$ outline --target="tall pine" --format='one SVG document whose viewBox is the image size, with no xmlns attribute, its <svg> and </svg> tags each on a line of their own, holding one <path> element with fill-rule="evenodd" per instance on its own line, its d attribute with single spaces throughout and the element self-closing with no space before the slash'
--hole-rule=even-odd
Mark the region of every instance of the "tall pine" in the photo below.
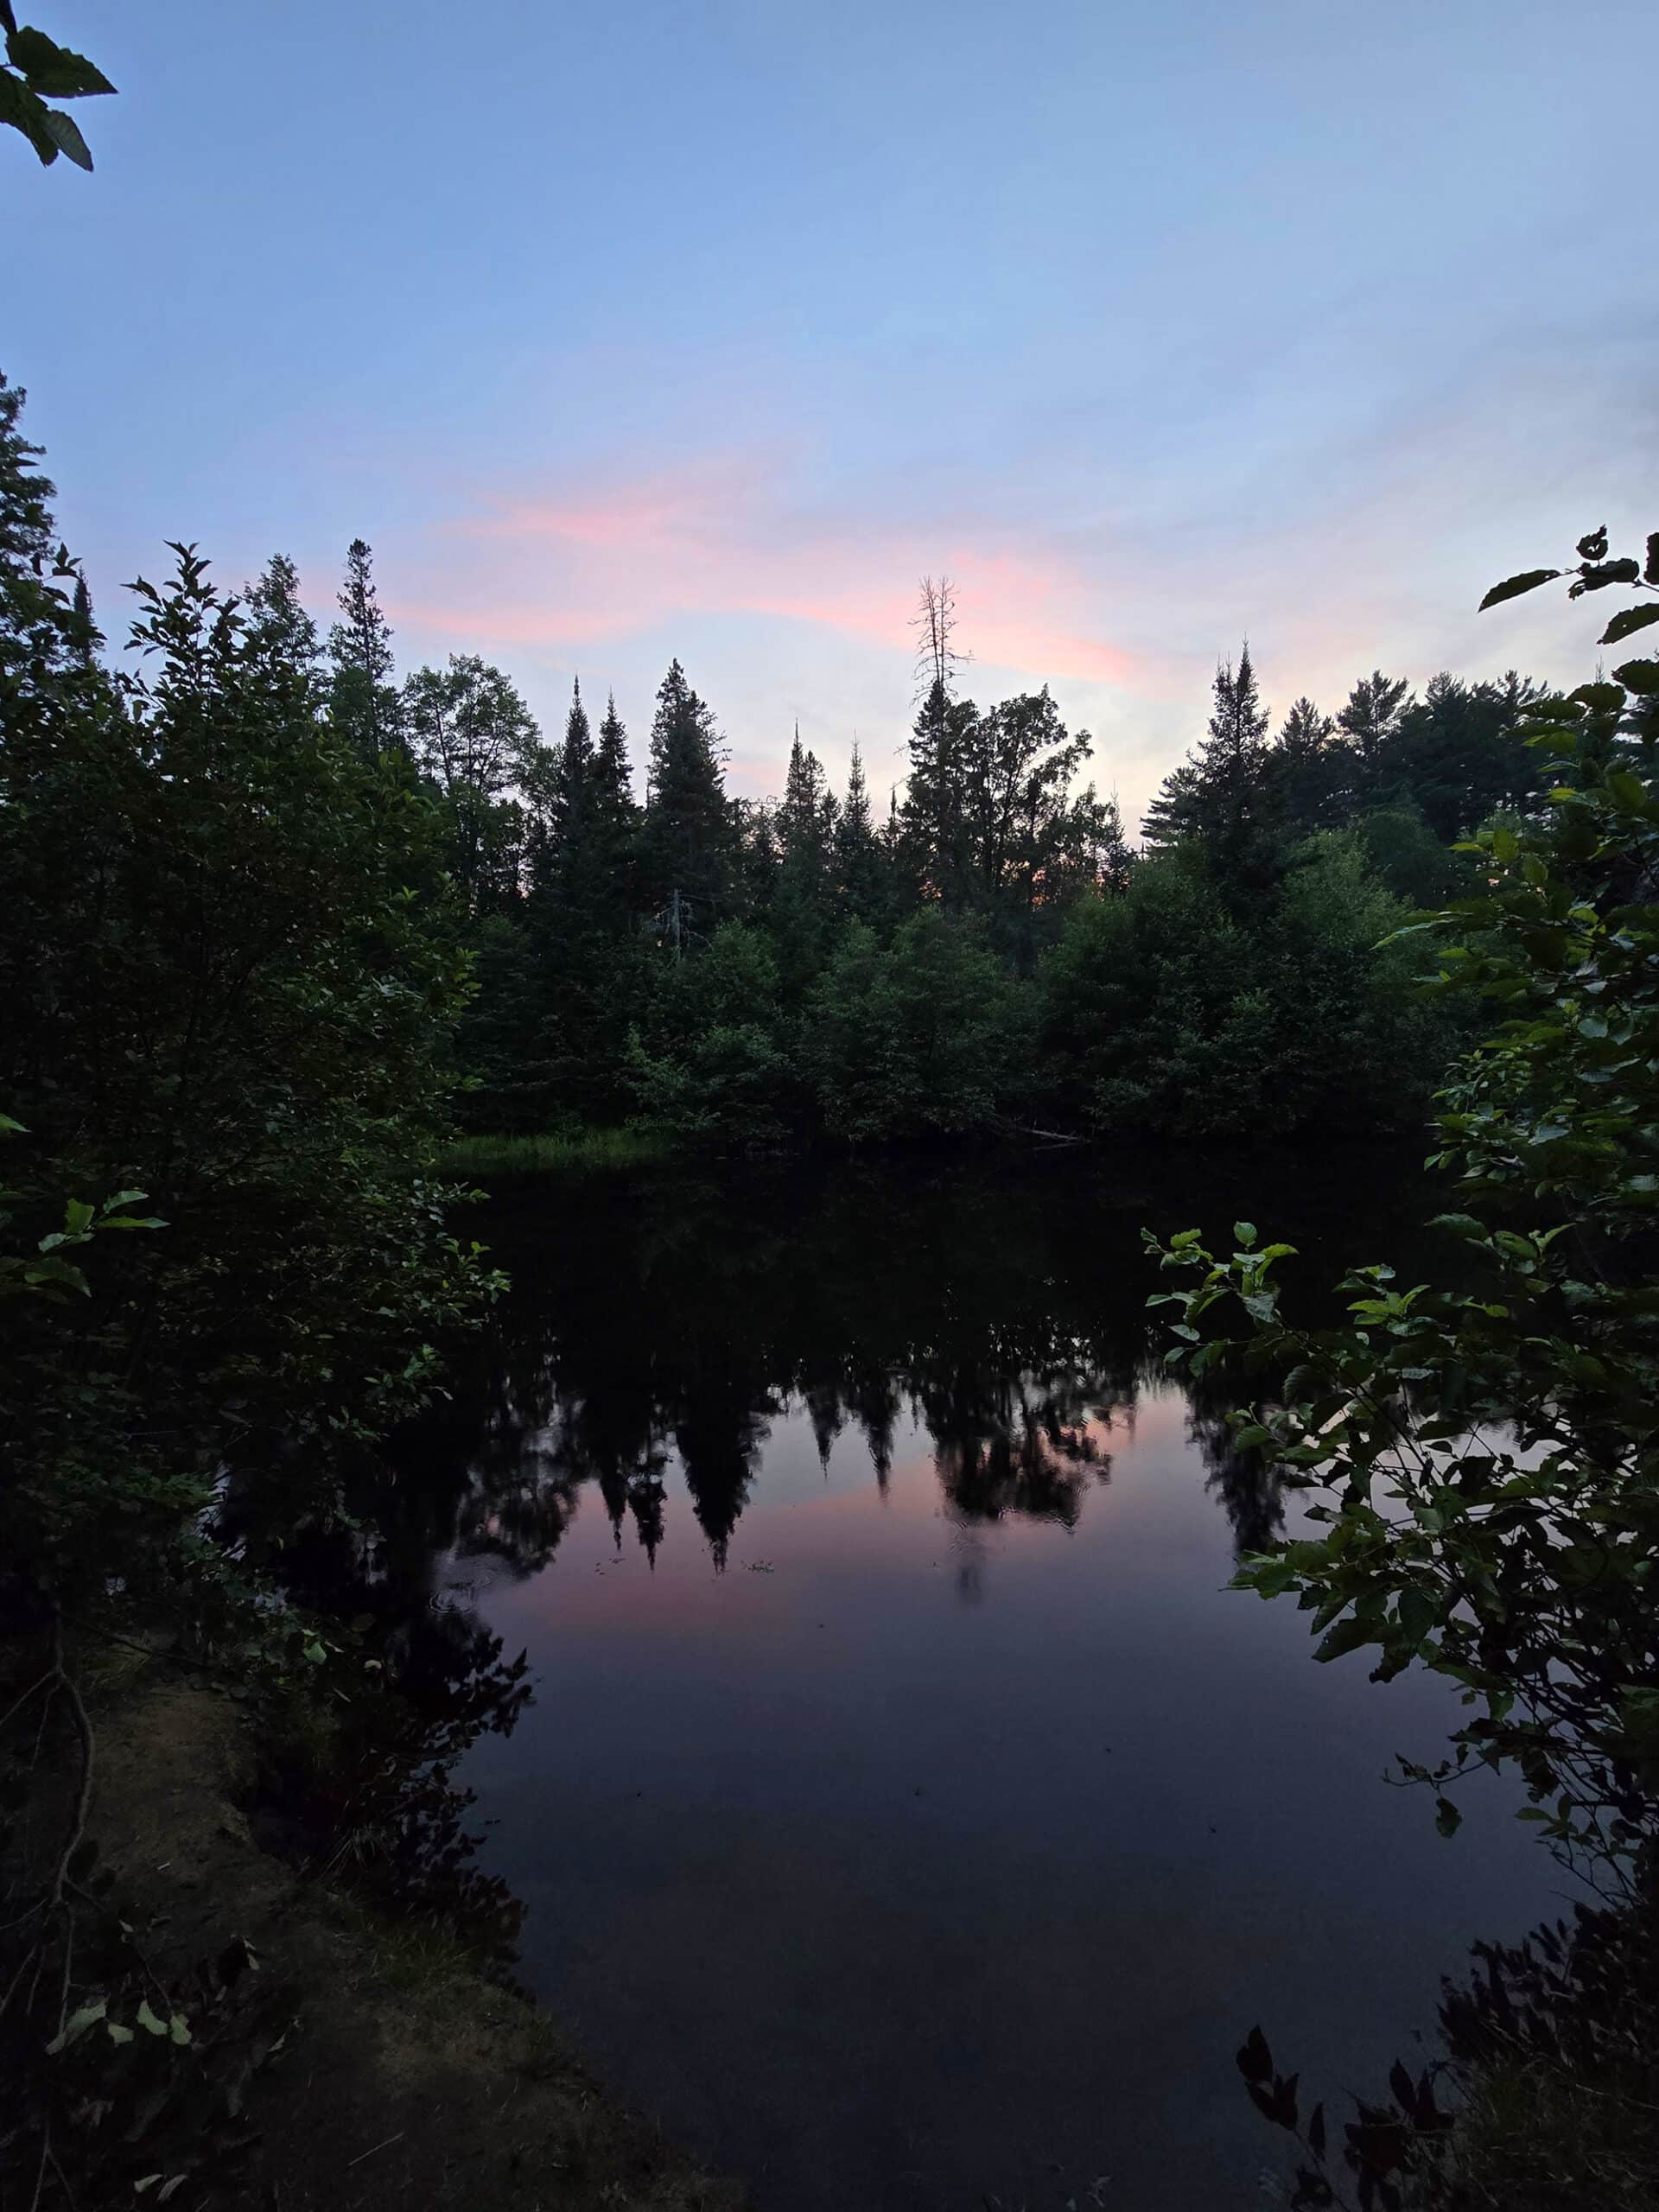
<svg viewBox="0 0 1659 2212">
<path fill-rule="evenodd" d="M 364 759 L 373 764 L 404 747 L 400 696 L 393 683 L 392 632 L 380 607 L 372 575 L 372 553 L 366 541 L 354 538 L 347 550 L 346 572 L 338 602 L 343 619 L 330 630 L 329 652 L 334 671 L 331 705 L 334 721 Z"/>
<path fill-rule="evenodd" d="M 850 918 L 874 925 L 885 918 L 887 903 L 887 872 L 886 859 L 875 826 L 860 748 L 854 741 L 846 795 L 835 828 L 834 861 L 836 888 L 842 912 Z"/>
<path fill-rule="evenodd" d="M 723 913 L 729 900 L 735 855 L 734 818 L 725 792 L 721 751 L 712 712 L 694 690 L 676 658 L 661 683 L 650 741 L 647 799 L 641 842 L 645 893 L 654 912 L 671 914 L 670 927 L 679 943 L 688 927 L 703 935 Z"/>
</svg>

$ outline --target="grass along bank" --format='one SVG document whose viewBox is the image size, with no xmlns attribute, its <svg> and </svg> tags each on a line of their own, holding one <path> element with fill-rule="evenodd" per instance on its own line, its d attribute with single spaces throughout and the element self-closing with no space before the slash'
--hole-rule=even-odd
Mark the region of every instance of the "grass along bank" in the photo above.
<svg viewBox="0 0 1659 2212">
<path fill-rule="evenodd" d="M 581 1129 L 533 1135 L 475 1135 L 457 1139 L 445 1149 L 441 1164 L 445 1173 L 459 1176 L 530 1175 L 556 1172 L 583 1173 L 629 1168 L 658 1160 L 669 1148 L 662 1132 L 634 1125 L 620 1128 Z"/>
</svg>

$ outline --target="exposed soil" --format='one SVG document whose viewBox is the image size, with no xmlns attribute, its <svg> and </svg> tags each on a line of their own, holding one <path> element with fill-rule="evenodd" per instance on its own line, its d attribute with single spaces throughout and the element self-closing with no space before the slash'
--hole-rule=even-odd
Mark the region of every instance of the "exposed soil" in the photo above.
<svg viewBox="0 0 1659 2212">
<path fill-rule="evenodd" d="M 244 1938 L 260 1961 L 232 2027 L 254 2142 L 228 2170 L 207 2181 L 207 2202 L 238 2212 L 439 2212 L 454 2206 L 513 2212 L 742 2212 L 747 2196 L 739 2185 L 710 2177 L 664 2141 L 656 2126 L 613 2102 L 590 2078 L 544 2013 L 491 1981 L 447 1938 L 402 1929 L 267 1848 L 241 1808 L 255 1765 L 248 1726 L 238 1707 L 202 1688 L 170 1682 L 148 1684 L 100 1716 L 92 1829 L 146 1920 L 145 1946 L 163 1978 Z"/>
</svg>

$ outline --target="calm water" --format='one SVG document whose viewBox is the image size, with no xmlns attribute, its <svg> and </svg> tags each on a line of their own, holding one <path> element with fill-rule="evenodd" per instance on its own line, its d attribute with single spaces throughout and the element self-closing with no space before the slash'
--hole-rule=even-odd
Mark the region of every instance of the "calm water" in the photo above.
<svg viewBox="0 0 1659 2212">
<path fill-rule="evenodd" d="M 536 1695 L 512 1733 L 484 1737 L 462 1770 L 489 1827 L 483 1859 L 527 1904 L 520 1974 L 569 2023 L 614 2089 L 752 2184 L 763 2212 L 973 2212 L 981 2206 L 1248 2207 L 1280 2145 L 1242 2095 L 1232 2052 L 1255 2021 L 1318 2094 L 1377 2089 L 1475 1937 L 1513 1938 L 1555 1903 L 1560 1878 L 1496 1789 L 1470 1797 L 1464 1830 L 1443 1842 L 1426 1801 L 1380 1778 L 1393 1752 L 1434 1751 L 1453 1707 L 1429 1681 L 1370 1686 L 1361 1659 L 1317 1666 L 1301 1615 L 1224 1590 L 1236 1546 L 1271 1534 L 1279 1506 L 1225 1450 L 1222 1423 L 1167 1381 L 1147 1325 L 1140 1225 L 1226 1227 L 1241 1211 L 1302 1245 L 1310 1287 L 1343 1255 L 1426 1260 L 1402 1162 L 1356 1154 L 1327 1162 L 1037 1160 L 516 1192 L 494 1205 L 484 1228 L 517 1285 L 471 1380 L 411 1446 L 433 1599 L 528 1653 Z"/>
</svg>

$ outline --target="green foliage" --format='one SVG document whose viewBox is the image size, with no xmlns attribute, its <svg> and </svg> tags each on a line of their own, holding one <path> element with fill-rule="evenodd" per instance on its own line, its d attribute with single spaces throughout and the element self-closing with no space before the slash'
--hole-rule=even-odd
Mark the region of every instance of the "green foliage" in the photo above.
<svg viewBox="0 0 1659 2212">
<path fill-rule="evenodd" d="M 1293 1592 L 1313 1617 L 1322 1659 L 1368 1648 L 1383 1679 L 1419 1661 L 1457 1681 L 1471 1712 L 1447 1761 L 1405 1771 L 1437 1787 L 1443 1827 L 1457 1825 L 1448 1785 L 1470 1764 L 1512 1762 L 1528 1783 L 1530 1817 L 1553 1842 L 1629 1858 L 1654 1837 L 1659 1795 L 1659 1312 L 1651 1247 L 1659 1189 L 1659 911 L 1649 901 L 1659 852 L 1659 740 L 1640 700 L 1615 682 L 1529 705 L 1529 741 L 1558 776 L 1540 823 L 1498 823 L 1474 841 L 1481 890 L 1413 925 L 1407 942 L 1434 948 L 1437 991 L 1475 995 L 1499 1010 L 1500 1027 L 1459 1064 L 1444 1096 L 1435 1163 L 1458 1174 L 1460 1209 L 1440 1217 L 1479 1272 L 1478 1293 L 1398 1284 L 1386 1266 L 1352 1271 L 1346 1326 L 1308 1332 L 1281 1317 L 1272 1268 L 1283 1252 L 1240 1229 L 1236 1251 L 1213 1255 L 1193 1230 L 1172 1240 L 1162 1264 L 1186 1278 L 1173 1361 L 1199 1373 L 1227 1359 L 1266 1371 L 1269 1395 L 1236 1419 L 1236 1439 L 1317 1498 L 1310 1511 L 1325 1532 L 1247 1562 L 1240 1580 L 1268 1597 Z M 1251 1332 L 1237 1344 L 1202 1339 L 1200 1323 L 1225 1308 L 1241 1309 Z"/>
<path fill-rule="evenodd" d="M 928 906 L 908 918 L 885 949 L 866 924 L 852 925 L 815 988 L 806 1014 L 802 1057 L 825 1128 L 836 1139 L 859 1143 L 985 1132 L 994 1128 L 1020 1093 L 1028 1037 L 1025 994 L 972 925 Z"/>
<path fill-rule="evenodd" d="M 1041 970 L 1040 1065 L 1067 1111 L 1097 1129 L 1166 1133 L 1209 1140 L 1284 1135 L 1308 1127 L 1344 1135 L 1411 1120 L 1419 1107 L 1418 1071 L 1444 1063 L 1451 1033 L 1411 995 L 1409 957 L 1378 945 L 1408 912 L 1370 870 L 1363 845 L 1352 833 L 1325 832 L 1293 850 L 1274 901 L 1241 913 L 1231 907 L 1198 840 L 1137 867 L 1122 899 L 1077 906 Z"/>
<path fill-rule="evenodd" d="M 635 1103 L 645 1116 L 681 1141 L 744 1150 L 766 1150 L 782 1144 L 793 1101 L 794 1076 L 783 1039 L 779 977 L 769 941 L 762 932 L 734 921 L 721 924 L 700 956 L 661 961 L 640 1026 L 629 1039 L 629 1071 Z"/>
<path fill-rule="evenodd" d="M 288 1457 L 326 1497 L 334 1452 L 416 1405 L 430 1386 L 444 1332 L 477 1312 L 491 1278 L 446 1232 L 435 1154 L 447 1122 L 451 1029 L 468 988 L 461 919 L 442 870 L 442 817 L 397 771 L 364 763 L 324 714 L 289 582 L 275 565 L 251 613 L 218 594 L 194 550 L 181 546 L 166 584 L 137 583 L 139 675 L 110 676 L 91 656 L 78 576 L 65 556 L 41 578 L 50 518 L 11 404 L 0 442 L 0 872 L 8 885 L 8 926 L 0 943 L 0 1076 L 14 1128 L 4 1278 L 61 1297 L 10 1300 L 0 1424 L 9 1468 L 0 1548 L 38 1599 L 97 1599 L 117 1573 L 132 1602 L 212 1563 L 190 1524 L 215 1473 Z M 115 1192 L 99 1205 L 63 1192 Z"/>
<path fill-rule="evenodd" d="M 81 130 L 71 116 L 48 105 L 49 100 L 111 94 L 117 89 L 88 59 L 57 43 L 36 29 L 18 24 L 9 0 L 0 0 L 0 27 L 5 35 L 5 62 L 0 66 L 0 124 L 12 127 L 29 141 L 42 165 L 50 165 L 60 154 L 89 172 L 94 165 Z"/>
</svg>

